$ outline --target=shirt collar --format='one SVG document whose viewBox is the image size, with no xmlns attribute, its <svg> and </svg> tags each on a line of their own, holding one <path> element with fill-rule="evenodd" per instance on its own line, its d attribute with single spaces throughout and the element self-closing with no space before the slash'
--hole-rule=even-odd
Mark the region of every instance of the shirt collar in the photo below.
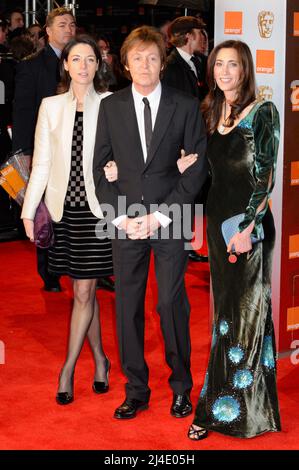
<svg viewBox="0 0 299 470">
<path fill-rule="evenodd" d="M 94 96 L 95 95 L 97 94 L 94 88 L 93 84 L 91 84 L 91 85 L 87 91 L 84 97 L 84 99 L 85 101 L 85 98 L 91 96 L 92 100 Z M 70 83 L 70 87 L 68 91 L 69 96 L 72 101 L 77 99 L 76 98 L 75 95 L 73 91 L 72 82 Z"/>
<path fill-rule="evenodd" d="M 146 96 L 148 99 L 150 103 L 154 101 L 159 100 L 161 95 L 161 83 L 160 80 L 158 84 L 156 87 L 150 94 Z M 132 92 L 134 100 L 141 103 L 143 98 L 144 98 L 144 95 L 140 94 L 135 88 L 133 83 L 132 85 Z"/>
<path fill-rule="evenodd" d="M 49 44 L 50 46 L 53 50 L 58 58 L 59 59 L 60 59 L 62 51 L 59 49 L 55 47 L 50 43 Z"/>
<path fill-rule="evenodd" d="M 180 48 L 176 48 L 176 49 L 180 55 L 187 63 L 190 62 L 192 55 L 191 55 L 185 51 Z"/>
</svg>

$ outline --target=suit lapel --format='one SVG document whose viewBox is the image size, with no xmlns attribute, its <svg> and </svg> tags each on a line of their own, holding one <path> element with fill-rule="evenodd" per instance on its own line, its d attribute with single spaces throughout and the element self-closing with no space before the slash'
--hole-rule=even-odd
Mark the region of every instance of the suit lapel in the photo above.
<svg viewBox="0 0 299 470">
<path fill-rule="evenodd" d="M 61 128 L 61 141 L 64 149 L 63 153 L 65 156 L 64 160 L 65 164 L 66 176 L 68 180 L 70 173 L 72 150 L 72 142 L 73 132 L 76 110 L 76 100 L 72 99 L 71 92 L 66 92 L 66 99 L 62 110 L 63 116 L 63 120 Z"/>
<path fill-rule="evenodd" d="M 87 176 L 89 167 L 92 163 L 95 138 L 98 117 L 99 107 L 100 102 L 99 97 L 95 91 L 91 89 L 91 92 L 86 96 L 84 105 L 83 122 L 83 170 L 85 181 L 87 181 Z"/>
<path fill-rule="evenodd" d="M 172 117 L 175 111 L 176 107 L 176 103 L 172 99 L 167 89 L 162 85 L 162 92 L 156 120 L 152 137 L 151 144 L 144 169 L 146 170 L 155 155 L 164 136 L 169 126 Z"/>
<path fill-rule="evenodd" d="M 191 68 L 189 64 L 184 60 L 176 49 L 175 48 L 174 53 L 175 57 L 177 62 L 188 71 L 194 73 Z"/>
</svg>

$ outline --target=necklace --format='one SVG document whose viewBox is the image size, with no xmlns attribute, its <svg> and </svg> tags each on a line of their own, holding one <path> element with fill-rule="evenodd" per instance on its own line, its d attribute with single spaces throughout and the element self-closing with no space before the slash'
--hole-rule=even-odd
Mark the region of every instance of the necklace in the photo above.
<svg viewBox="0 0 299 470">
<path fill-rule="evenodd" d="M 226 131 L 227 127 L 225 124 L 228 118 L 227 116 L 226 118 L 226 100 L 224 103 L 224 120 L 220 126 L 219 125 L 218 130 L 222 135 Z"/>
</svg>

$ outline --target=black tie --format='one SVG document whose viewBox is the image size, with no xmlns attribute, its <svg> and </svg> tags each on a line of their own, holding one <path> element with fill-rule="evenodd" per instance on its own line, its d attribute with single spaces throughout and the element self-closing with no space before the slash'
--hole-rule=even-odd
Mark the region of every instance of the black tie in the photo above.
<svg viewBox="0 0 299 470">
<path fill-rule="evenodd" d="M 202 71 L 202 67 L 200 58 L 196 56 L 192 56 L 191 59 L 192 62 L 194 63 L 196 70 L 198 80 L 202 79 L 201 78 Z"/>
<path fill-rule="evenodd" d="M 145 96 L 142 100 L 144 103 L 144 118 L 145 138 L 146 142 L 147 154 L 148 154 L 150 146 L 152 135 L 152 127 L 151 110 L 150 105 L 148 100 Z"/>
</svg>

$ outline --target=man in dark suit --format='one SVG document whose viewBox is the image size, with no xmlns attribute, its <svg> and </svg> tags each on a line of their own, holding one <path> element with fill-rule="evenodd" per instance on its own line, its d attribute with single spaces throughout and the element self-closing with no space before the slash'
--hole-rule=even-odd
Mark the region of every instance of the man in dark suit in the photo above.
<svg viewBox="0 0 299 470">
<path fill-rule="evenodd" d="M 121 50 L 122 62 L 132 78 L 133 85 L 116 93 L 102 101 L 99 114 L 94 159 L 94 178 L 97 196 L 108 218 L 117 229 L 115 238 L 112 242 L 116 283 L 117 325 L 122 366 L 128 380 L 126 387 L 126 399 L 115 411 L 114 417 L 120 419 L 134 418 L 137 412 L 148 407 L 150 392 L 148 384 L 148 369 L 144 356 L 144 304 L 150 257 L 152 250 L 154 255 L 159 298 L 158 308 L 165 345 L 166 361 L 172 371 L 169 380 L 173 393 L 171 414 L 176 417 L 187 417 L 192 411 L 190 396 L 192 381 L 190 366 L 189 305 L 184 282 L 184 275 L 188 258 L 183 234 L 177 236 L 183 225 L 182 211 L 183 205 L 191 205 L 206 177 L 206 135 L 197 99 L 160 84 L 160 75 L 166 56 L 163 38 L 155 29 L 144 26 L 133 30 L 125 41 Z M 196 152 L 195 162 L 181 175 L 176 165 L 182 149 L 193 158 Z M 118 180 L 112 184 L 107 180 L 103 169 L 109 160 L 114 160 L 118 169 Z M 123 207 L 122 197 L 127 200 Z"/>
<path fill-rule="evenodd" d="M 202 101 L 208 92 L 206 81 L 206 70 L 207 58 L 202 52 L 206 38 L 204 31 L 205 24 L 200 18 L 189 16 L 176 18 L 168 27 L 169 41 L 174 47 L 167 59 L 166 67 L 163 76 L 162 83 L 173 87 L 192 95 Z"/>
<path fill-rule="evenodd" d="M 13 110 L 13 151 L 20 149 L 25 153 L 29 155 L 33 154 L 35 128 L 40 104 L 43 98 L 55 95 L 60 78 L 59 69 L 59 61 L 62 49 L 69 40 L 75 35 L 76 29 L 76 25 L 75 20 L 70 10 L 62 7 L 52 10 L 48 15 L 46 21 L 46 30 L 48 37 L 48 44 L 44 49 L 22 61 L 18 65 L 16 74 L 14 103 Z M 44 290 L 49 291 L 56 292 L 61 290 L 59 279 L 48 272 L 48 250 L 37 248 L 37 257 L 38 271 L 44 282 Z"/>
<path fill-rule="evenodd" d="M 166 67 L 163 76 L 162 83 L 187 93 L 197 98 L 201 102 L 205 97 L 208 91 L 206 80 L 206 71 L 207 59 L 203 52 L 206 48 L 206 34 L 204 29 L 205 25 L 202 19 L 191 16 L 178 17 L 170 23 L 168 30 L 169 42 L 175 47 L 167 58 Z M 193 261 L 208 261 L 207 257 L 192 250 L 189 251 L 189 259 Z M 196 202 L 200 202 L 205 196 L 201 193 Z M 206 193 L 208 186 L 208 180 L 204 187 L 203 193 Z"/>
</svg>

